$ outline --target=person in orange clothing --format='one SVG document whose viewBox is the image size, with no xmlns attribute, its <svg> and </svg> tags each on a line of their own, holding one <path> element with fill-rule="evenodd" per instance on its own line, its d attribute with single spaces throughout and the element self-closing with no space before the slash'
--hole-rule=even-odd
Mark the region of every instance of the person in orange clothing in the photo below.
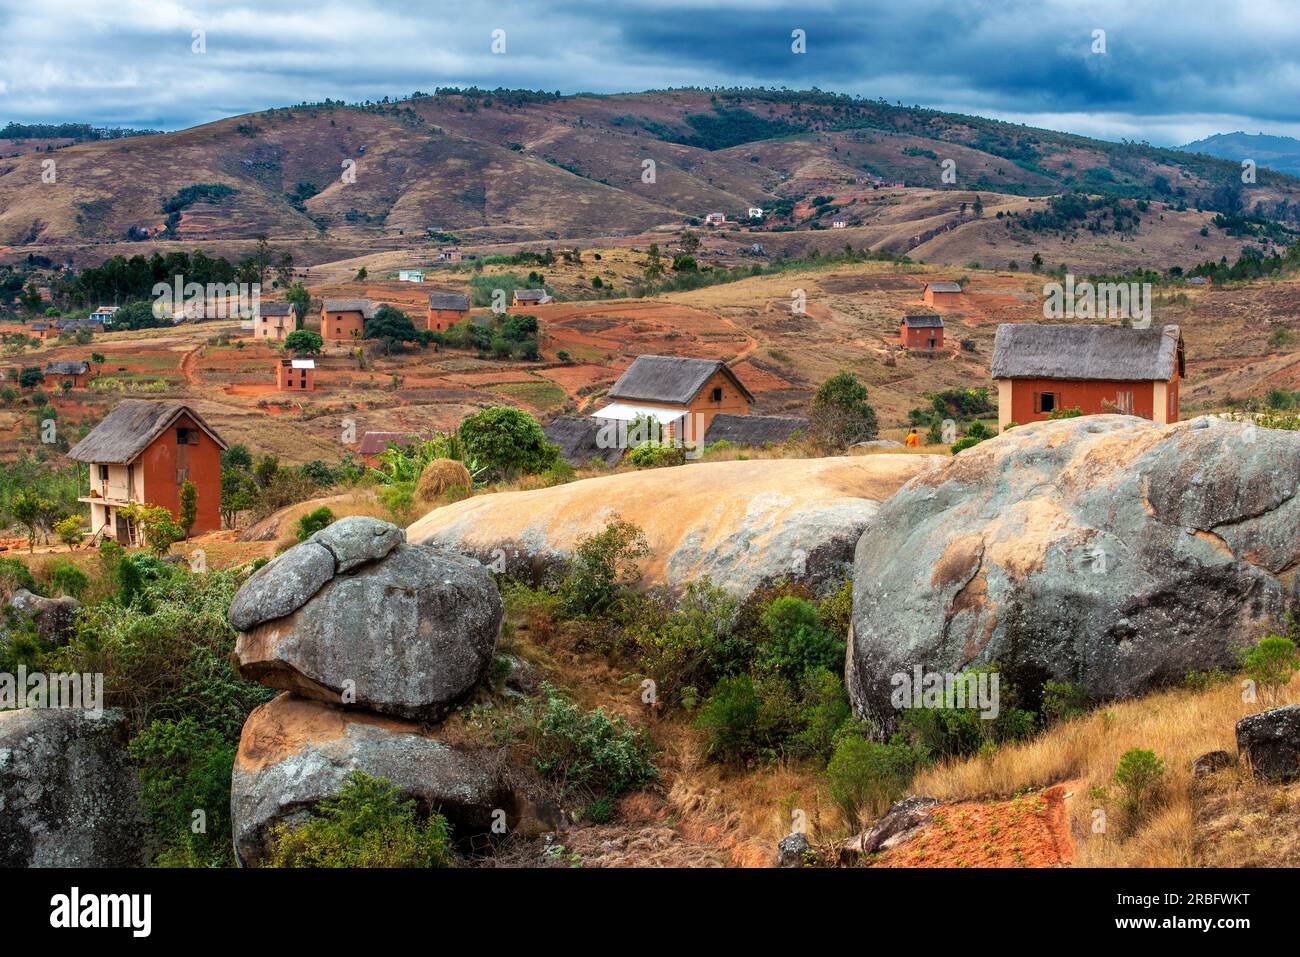
<svg viewBox="0 0 1300 957">
<path fill-rule="evenodd" d="M 908 434 L 906 438 L 906 445 L 909 447 L 917 447 L 919 444 L 919 435 L 916 429 L 914 427 Z"/>
</svg>

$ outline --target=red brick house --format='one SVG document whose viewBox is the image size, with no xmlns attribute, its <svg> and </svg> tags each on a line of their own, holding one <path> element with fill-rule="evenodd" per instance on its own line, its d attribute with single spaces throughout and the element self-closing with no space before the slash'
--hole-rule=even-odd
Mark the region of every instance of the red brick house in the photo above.
<svg viewBox="0 0 1300 957">
<path fill-rule="evenodd" d="M 220 529 L 220 457 L 227 444 L 195 411 L 180 402 L 123 400 L 84 438 L 68 452 L 69 459 L 89 465 L 89 493 L 78 500 L 89 504 L 92 536 L 102 534 L 126 544 L 140 544 L 139 531 L 121 512 L 136 502 L 167 508 L 178 521 L 180 516 L 180 487 L 187 479 L 197 487 L 198 518 L 190 531 L 198 533 Z"/>
<path fill-rule="evenodd" d="M 88 362 L 83 361 L 52 361 L 47 364 L 44 370 L 45 382 L 47 386 L 58 388 L 64 388 L 66 383 L 68 388 L 84 388 L 90 376 L 90 367 Z"/>
<path fill-rule="evenodd" d="M 468 316 L 470 307 L 470 300 L 468 294 L 458 293 L 430 293 L 427 320 L 427 329 L 440 332 L 446 330 Z"/>
<path fill-rule="evenodd" d="M 307 358 L 283 358 L 278 361 L 276 369 L 277 375 L 277 390 L 298 392 L 315 390 L 315 360 Z"/>
<path fill-rule="evenodd" d="M 364 337 L 364 321 L 375 316 L 374 304 L 368 299 L 324 299 L 322 305 L 320 334 L 325 341 L 342 342 L 358 341 Z"/>
<path fill-rule="evenodd" d="M 1184 347 L 1179 325 L 1136 329 L 1097 324 L 1000 324 L 995 335 L 992 375 L 998 386 L 999 431 L 1012 421 L 1018 424 L 1047 419 L 1056 410 L 1078 408 L 1085 414 L 1120 413 L 1140 416 L 1165 425 L 1179 420 L 1179 384 L 1185 376 Z"/>
<path fill-rule="evenodd" d="M 961 283 L 954 281 L 933 281 L 925 285 L 922 298 L 924 303 L 931 306 L 955 306 L 960 304 L 962 292 Z"/>
<path fill-rule="evenodd" d="M 932 351 L 943 348 L 944 340 L 944 323 L 939 315 L 906 315 L 900 322 L 900 340 L 903 347 L 911 350 Z"/>
</svg>

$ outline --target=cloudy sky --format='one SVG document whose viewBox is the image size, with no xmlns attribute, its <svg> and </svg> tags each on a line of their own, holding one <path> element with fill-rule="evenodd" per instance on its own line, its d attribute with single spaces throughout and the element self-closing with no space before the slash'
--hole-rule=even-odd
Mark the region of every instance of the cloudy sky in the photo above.
<svg viewBox="0 0 1300 957">
<path fill-rule="evenodd" d="M 143 0 L 0 0 L 0 122 L 83 121 L 96 124 L 176 129 L 247 111 L 329 98 L 357 101 L 457 85 L 524 87 L 571 92 L 620 92 L 673 86 L 757 85 L 819 88 L 1000 118 L 1113 139 L 1131 138 L 1168 146 L 1233 129 L 1300 136 L 1300 17 L 1296 0 L 1112 0 L 1090 3 L 1055 0 L 800 0 L 653 0 L 641 3 L 532 0 L 422 4 L 387 0 L 266 0 L 220 3 Z M 791 52 L 793 30 L 806 31 L 806 54 Z M 491 52 L 494 30 L 504 30 L 505 53 Z M 1097 30 L 1104 31 L 1105 53 L 1093 52 Z"/>
</svg>

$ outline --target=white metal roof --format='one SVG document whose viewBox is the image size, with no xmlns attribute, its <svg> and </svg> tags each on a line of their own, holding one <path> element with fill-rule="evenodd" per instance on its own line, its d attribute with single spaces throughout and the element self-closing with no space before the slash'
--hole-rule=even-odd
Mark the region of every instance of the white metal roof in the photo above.
<svg viewBox="0 0 1300 957">
<path fill-rule="evenodd" d="M 313 359 L 291 359 L 291 365 L 293 369 L 315 369 L 315 363 Z"/>
<path fill-rule="evenodd" d="M 640 417 L 649 417 L 654 419 L 662 425 L 671 423 L 681 418 L 686 414 L 685 410 L 664 408 L 630 403 L 613 403 L 591 414 L 593 418 L 610 419 L 630 422 Z"/>
</svg>

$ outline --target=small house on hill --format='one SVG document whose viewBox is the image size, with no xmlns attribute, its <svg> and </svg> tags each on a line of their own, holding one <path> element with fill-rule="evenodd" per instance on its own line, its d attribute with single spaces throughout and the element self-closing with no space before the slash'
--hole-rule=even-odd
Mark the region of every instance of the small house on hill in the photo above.
<svg viewBox="0 0 1300 957">
<path fill-rule="evenodd" d="M 349 341 L 360 340 L 364 334 L 364 322 L 375 316 L 375 308 L 370 299 L 339 299 L 323 299 L 321 315 L 321 335 L 325 341 Z"/>
<path fill-rule="evenodd" d="M 424 279 L 424 275 L 422 270 L 410 269 L 399 270 L 398 280 L 404 282 L 423 283 Z"/>
<path fill-rule="evenodd" d="M 1009 422 L 1023 423 L 1046 419 L 1056 410 L 1078 408 L 1085 414 L 1120 413 L 1140 416 L 1162 424 L 1179 421 L 1179 384 L 1185 376 L 1184 347 L 1179 325 L 1137 329 L 1095 324 L 1046 325 L 1036 324 L 1000 324 L 995 335 L 991 374 L 998 386 L 998 414 L 1000 431 Z"/>
<path fill-rule="evenodd" d="M 470 297 L 463 293 L 434 293 L 429 296 L 427 320 L 427 329 L 434 331 L 444 331 L 462 320 L 468 315 L 470 307 Z"/>
<path fill-rule="evenodd" d="M 277 391 L 315 391 L 315 360 L 308 358 L 283 358 L 278 361 L 276 369 L 277 375 Z"/>
<path fill-rule="evenodd" d="M 296 313 L 293 305 L 287 302 L 264 302 L 259 304 L 257 315 L 253 319 L 253 335 L 255 339 L 270 341 L 283 341 L 289 333 L 296 329 Z"/>
<path fill-rule="evenodd" d="M 706 433 L 714 417 L 720 413 L 748 415 L 755 398 L 724 361 L 695 358 L 644 355 L 637 357 L 606 394 L 612 403 L 592 414 L 595 418 L 631 421 L 645 417 L 653 418 L 671 434 L 680 436 L 680 421 L 687 415 L 698 416 L 685 433 L 698 438 Z"/>
<path fill-rule="evenodd" d="M 33 337 L 44 340 L 58 335 L 58 331 L 48 322 L 33 322 L 30 327 L 30 332 Z"/>
<path fill-rule="evenodd" d="M 63 388 L 83 388 L 86 384 L 89 377 L 90 367 L 88 362 L 82 360 L 78 361 L 52 361 L 47 364 L 44 371 L 46 384 Z"/>
<path fill-rule="evenodd" d="M 140 544 L 140 532 L 121 511 L 136 502 L 167 508 L 180 521 L 180 485 L 187 480 L 196 485 L 198 512 L 192 532 L 207 532 L 220 528 L 220 457 L 227 444 L 193 409 L 179 402 L 136 400 L 123 400 L 88 434 L 68 452 L 69 459 L 89 465 L 89 493 L 78 500 L 90 504 L 91 535 L 104 534 L 126 544 Z"/>
<path fill-rule="evenodd" d="M 588 466 L 595 459 L 611 467 L 617 464 L 626 450 L 618 447 L 601 447 L 599 437 L 605 432 L 602 420 L 580 416 L 558 416 L 543 428 L 547 440 L 559 447 L 560 455 L 565 461 L 576 467 Z"/>
<path fill-rule="evenodd" d="M 934 281 L 926 284 L 923 291 L 923 302 L 928 305 L 935 306 L 954 306 L 959 304 L 962 293 L 961 283 L 954 281 Z"/>
<path fill-rule="evenodd" d="M 379 455 L 391 445 L 401 448 L 429 439 L 432 435 L 415 432 L 367 431 L 363 435 L 358 448 L 358 453 L 367 467 L 376 467 L 379 462 Z"/>
<path fill-rule="evenodd" d="M 936 314 L 927 315 L 910 315 L 903 318 L 900 323 L 900 338 L 902 346 L 908 349 L 931 351 L 943 348 L 944 332 L 944 324 L 942 318 Z"/>
<path fill-rule="evenodd" d="M 513 291 L 512 306 L 528 306 L 545 305 L 554 300 L 544 289 L 517 289 Z"/>
<path fill-rule="evenodd" d="M 714 416 L 704 437 L 705 447 L 721 441 L 726 441 L 736 446 L 749 447 L 760 447 L 770 444 L 780 444 L 808 431 L 809 419 L 802 417 L 755 415 L 739 415 L 723 413 Z"/>
<path fill-rule="evenodd" d="M 115 306 L 99 306 L 87 316 L 88 321 L 98 324 L 110 324 L 119 307 Z"/>
</svg>

